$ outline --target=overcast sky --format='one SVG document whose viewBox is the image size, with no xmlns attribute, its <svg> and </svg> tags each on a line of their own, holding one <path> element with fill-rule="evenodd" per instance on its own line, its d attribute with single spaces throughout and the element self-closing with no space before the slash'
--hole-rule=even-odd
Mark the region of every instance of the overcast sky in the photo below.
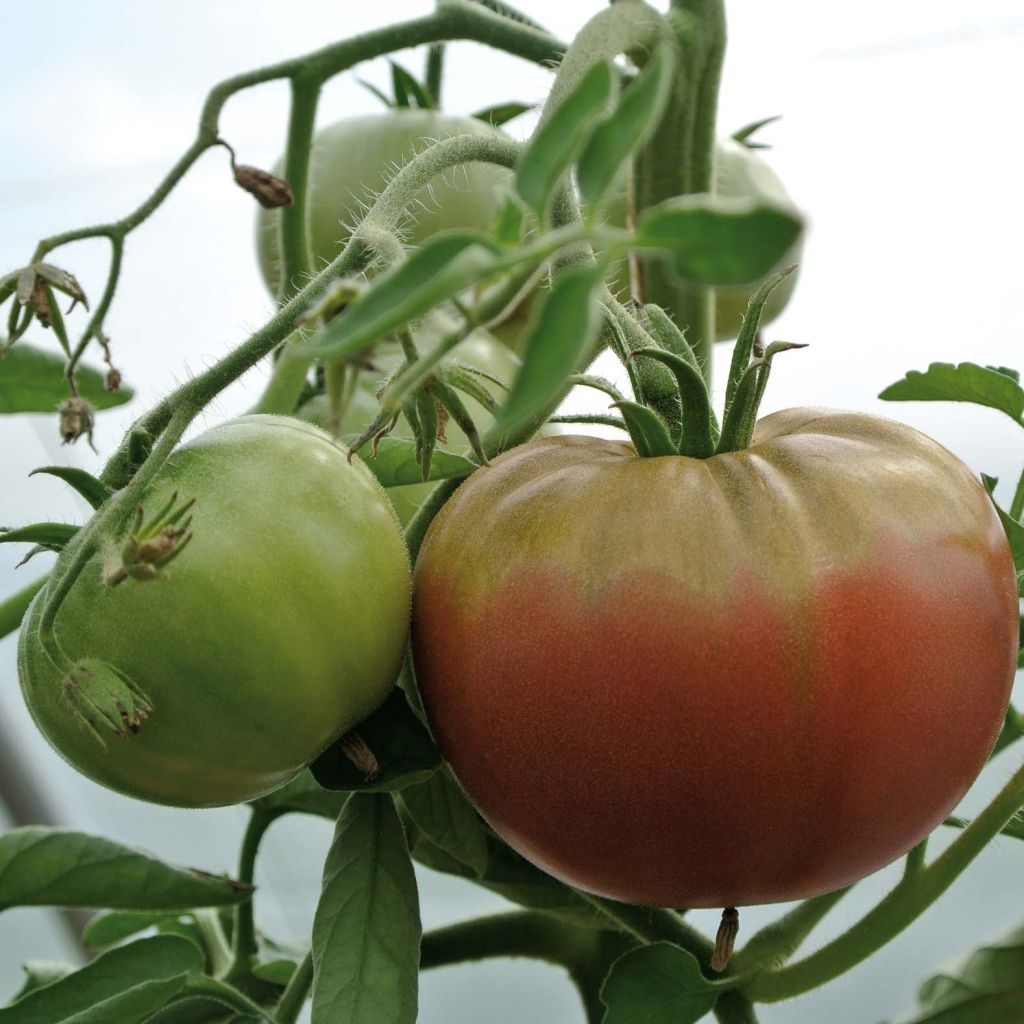
<svg viewBox="0 0 1024 1024">
<path fill-rule="evenodd" d="M 719 124 L 723 134 L 763 116 L 785 115 L 763 135 L 775 148 L 767 155 L 810 220 L 796 300 L 767 335 L 811 345 L 777 362 L 764 411 L 799 404 L 840 406 L 895 416 L 935 436 L 974 467 L 1009 481 L 1021 467 L 1024 437 L 995 412 L 942 405 L 887 405 L 874 398 L 887 383 L 934 360 L 1024 366 L 1020 101 L 1024 91 L 1024 22 L 1018 1 L 863 0 L 857 4 L 737 0 L 729 5 L 730 41 Z M 213 83 L 233 73 L 296 55 L 334 39 L 429 10 L 427 0 L 364 4 L 296 0 L 285 8 L 267 0 L 180 0 L 172 5 L 114 0 L 51 0 L 46 4 L 5 4 L 0 78 L 6 158 L 0 162 L 0 271 L 25 263 L 40 235 L 121 216 L 138 203 L 191 140 L 202 99 Z M 130 239 L 121 286 L 108 323 L 117 364 L 138 393 L 138 401 L 98 420 L 98 458 L 82 446 L 61 449 L 52 417 L 0 418 L 0 523 L 11 525 L 42 519 L 80 521 L 84 510 L 60 483 L 26 474 L 38 465 L 61 461 L 96 469 L 138 410 L 245 338 L 273 310 L 253 261 L 251 200 L 230 184 L 223 152 L 207 154 L 160 212 Z M 818 993 L 762 1013 L 767 1024 L 870 1024 L 910 1009 L 917 980 L 951 953 L 1020 924 L 1023 911 L 1004 893 L 1018 890 L 1024 845 L 995 843 L 950 894 L 882 956 Z M 150 847 L 169 857 L 217 871 L 231 869 L 244 811 L 178 812 L 136 803 L 101 790 L 66 768 L 33 731 L 17 694 L 13 639 L 0 643 L 0 715 L 29 772 L 43 781 L 64 822 Z M 421 1022 L 435 1024 L 479 1022 L 483 1007 L 493 1023 L 582 1021 L 570 989 L 553 969 L 498 963 L 439 972 L 424 978 Z M 312 910 L 329 826 L 290 818 L 268 836 L 259 913 L 265 925 L 282 938 L 302 940 Z M 545 71 L 469 44 L 451 48 L 445 106 L 460 113 L 509 99 L 540 100 L 551 77 Z M 288 96 L 281 84 L 256 89 L 229 102 L 221 127 L 243 161 L 268 167 L 281 151 Z M 59 934 L 44 911 L 14 911 L 0 917 L 0 998 L 16 986 L 19 959 L 62 956 Z M 422 873 L 425 922 L 431 925 L 501 904 L 459 883 Z M 595 3 L 522 1 L 521 6 L 566 39 L 598 7 Z M 376 102 L 348 76 L 324 90 L 321 122 L 377 109 Z M 56 254 L 95 297 L 102 287 L 106 246 L 89 242 Z M 836 910 L 821 931 L 824 937 L 849 925 L 892 880 L 891 872 L 867 881 Z M 223 396 L 205 422 L 245 410 L 260 391 L 261 369 Z M 20 554 L 0 548 L 0 589 L 31 579 L 35 567 L 13 571 Z M 987 771 L 967 810 L 1011 771 L 1005 756 Z M 358 73 L 382 85 L 387 69 L 376 61 Z M 746 912 L 745 929 L 772 912 Z"/>
</svg>

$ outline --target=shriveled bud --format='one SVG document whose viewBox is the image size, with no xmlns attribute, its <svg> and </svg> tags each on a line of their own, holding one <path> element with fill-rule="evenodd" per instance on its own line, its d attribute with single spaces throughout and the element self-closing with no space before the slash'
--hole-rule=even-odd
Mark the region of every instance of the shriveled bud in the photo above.
<svg viewBox="0 0 1024 1024">
<path fill-rule="evenodd" d="M 122 375 L 116 368 L 111 367 L 106 374 L 105 387 L 108 392 L 115 392 L 119 390 L 122 382 Z"/>
<path fill-rule="evenodd" d="M 53 313 L 50 304 L 49 289 L 46 281 L 41 278 L 37 278 L 30 294 L 28 304 L 41 326 L 48 329 L 51 325 Z"/>
<path fill-rule="evenodd" d="M 234 176 L 236 183 L 255 197 L 264 208 L 273 209 L 291 205 L 294 198 L 290 184 L 285 180 L 259 168 L 248 165 L 234 165 Z"/>
<path fill-rule="evenodd" d="M 379 764 L 374 753 L 359 733 L 354 730 L 343 735 L 338 741 L 347 759 L 363 774 L 365 781 L 372 782 L 379 776 Z"/>
<path fill-rule="evenodd" d="M 88 440 L 92 446 L 92 433 L 95 422 L 95 411 L 92 405 L 84 399 L 76 396 L 63 400 L 58 407 L 60 435 L 64 444 L 74 443 L 84 435 Z"/>
<path fill-rule="evenodd" d="M 192 539 L 190 528 L 192 518 L 188 513 L 195 503 L 194 499 L 179 505 L 176 491 L 156 515 L 147 520 L 142 506 L 138 506 L 132 529 L 122 545 L 119 562 L 107 568 L 104 581 L 112 588 L 130 578 L 142 582 L 157 579 L 165 567 L 178 557 Z"/>
</svg>

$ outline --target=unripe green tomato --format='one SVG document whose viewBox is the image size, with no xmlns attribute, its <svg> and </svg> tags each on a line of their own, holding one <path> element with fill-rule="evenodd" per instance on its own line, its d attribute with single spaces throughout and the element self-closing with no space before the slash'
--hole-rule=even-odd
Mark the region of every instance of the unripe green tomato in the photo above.
<svg viewBox="0 0 1024 1024">
<path fill-rule="evenodd" d="M 575 886 L 622 902 L 671 907 L 724 907 L 803 899 L 848 885 L 905 853 L 945 819 L 984 765 L 1003 722 L 1017 661 L 1019 604 L 1012 554 L 992 501 L 974 473 L 938 444 L 904 425 L 873 416 L 791 408 L 760 420 L 750 448 L 701 460 L 678 456 L 640 459 L 629 443 L 576 436 L 530 441 L 473 473 L 440 511 L 427 532 L 415 568 L 413 650 L 420 693 L 435 738 L 466 792 L 495 830 L 533 863 Z"/>
<path fill-rule="evenodd" d="M 717 194 L 728 197 L 762 199 L 791 208 L 795 206 L 778 175 L 755 151 L 730 138 L 718 140 L 716 151 L 715 181 Z M 756 281 L 746 285 L 720 287 L 715 289 L 715 337 L 719 342 L 737 337 L 750 297 L 761 282 Z M 794 273 L 785 278 L 772 292 L 765 306 L 760 322 L 762 326 L 775 319 L 787 305 L 795 287 L 798 274 Z M 621 297 L 630 295 L 629 267 L 624 262 L 619 264 L 610 283 L 611 290 Z M 619 227 L 626 225 L 627 216 L 625 195 L 621 192 L 610 204 L 607 212 L 608 222 Z M 780 260 L 777 268 L 801 261 L 802 237 L 798 238 Z"/>
<path fill-rule="evenodd" d="M 314 138 L 310 161 L 307 206 L 310 250 L 317 270 L 339 255 L 352 225 L 357 223 L 397 169 L 432 142 L 458 134 L 502 134 L 480 120 L 421 109 L 396 109 L 386 113 L 345 119 L 318 131 Z M 458 228 L 488 229 L 512 177 L 509 170 L 474 162 L 437 175 L 428 186 L 418 193 L 406 226 L 408 241 L 416 246 L 439 231 Z M 260 209 L 257 215 L 257 248 L 262 277 L 273 294 L 278 294 L 280 258 L 278 244 L 279 211 Z M 279 162 L 274 169 L 279 175 L 283 170 Z"/>
<path fill-rule="evenodd" d="M 441 366 L 457 363 L 490 374 L 509 386 L 518 370 L 519 360 L 511 351 L 484 331 L 478 330 L 457 346 Z M 400 355 L 390 353 L 374 356 L 373 361 L 379 372 L 364 371 L 350 403 L 335 432 L 340 436 L 361 433 L 380 411 L 376 391 L 377 384 L 400 364 Z M 403 524 L 408 522 L 437 483 L 427 482 L 388 488 L 386 492 Z M 328 399 L 322 394 L 306 402 L 297 412 L 300 417 L 326 429 L 333 429 Z M 465 453 L 469 447 L 466 435 L 450 418 L 446 426 L 446 441 L 438 447 L 459 454 Z M 493 417 L 470 396 L 459 393 L 481 435 L 489 427 Z M 412 431 L 403 415 L 392 432 L 397 437 L 412 437 Z M 484 378 L 479 379 L 500 404 L 504 393 L 501 387 Z"/>
<path fill-rule="evenodd" d="M 89 561 L 62 604 L 55 620 L 55 636 L 68 659 L 99 658 L 131 677 L 155 705 L 137 733 L 121 738 L 111 732 L 103 745 L 87 730 L 62 696 L 63 676 L 43 649 L 37 630 L 48 590 L 41 591 L 27 613 L 19 644 L 19 676 L 26 704 L 41 731 L 64 759 L 96 782 L 140 799 L 180 806 L 215 806 L 250 800 L 285 784 L 333 741 L 375 710 L 390 692 L 404 655 L 410 599 L 410 569 L 404 538 L 384 492 L 367 468 L 318 428 L 291 418 L 254 414 L 215 427 L 174 451 L 144 496 L 146 512 L 155 513 L 175 491 L 181 499 L 195 498 L 191 542 L 157 580 L 105 585 L 104 572 L 117 556 L 122 538 L 113 538 Z M 73 541 L 57 561 L 57 573 L 75 553 Z"/>
</svg>

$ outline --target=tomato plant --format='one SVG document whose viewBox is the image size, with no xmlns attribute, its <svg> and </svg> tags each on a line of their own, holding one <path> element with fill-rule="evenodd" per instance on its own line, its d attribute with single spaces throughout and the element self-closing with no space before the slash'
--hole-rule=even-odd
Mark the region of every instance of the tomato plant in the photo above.
<svg viewBox="0 0 1024 1024">
<path fill-rule="evenodd" d="M 154 512 L 174 494 L 194 500 L 192 541 L 163 579 L 141 587 L 106 585 L 114 538 L 109 538 L 88 562 L 54 626 L 60 647 L 70 659 L 102 659 L 130 677 L 149 697 L 153 712 L 130 740 L 99 740 L 67 706 L 60 671 L 41 644 L 38 625 L 47 594 L 44 590 L 29 611 L 21 636 L 20 671 L 26 702 L 41 731 L 64 758 L 92 779 L 130 795 L 180 806 L 210 806 L 252 799 L 287 782 L 330 743 L 357 724 L 385 700 L 397 674 L 405 639 L 409 591 L 407 554 L 394 517 L 373 475 L 318 429 L 291 419 L 246 417 L 217 426 L 177 450 L 141 500 Z M 56 572 L 77 553 L 74 543 L 64 551 Z"/>
<path fill-rule="evenodd" d="M 414 652 L 419 685 L 437 742 L 469 796 L 497 831 L 532 861 L 569 883 L 624 902 L 664 906 L 734 906 L 802 899 L 845 886 L 902 855 L 945 819 L 986 761 L 1002 723 L 1016 664 L 1018 603 L 1012 557 L 985 489 L 957 459 L 925 437 L 897 423 L 866 416 L 797 409 L 762 419 L 750 447 L 703 460 L 673 456 L 644 460 L 626 443 L 573 436 L 535 441 L 509 452 L 465 483 L 435 519 L 417 560 L 414 605 Z"/>
</svg>

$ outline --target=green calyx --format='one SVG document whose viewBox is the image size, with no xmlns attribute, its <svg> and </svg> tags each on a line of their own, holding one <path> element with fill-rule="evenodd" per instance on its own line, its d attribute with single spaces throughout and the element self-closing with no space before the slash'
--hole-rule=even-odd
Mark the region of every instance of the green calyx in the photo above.
<svg viewBox="0 0 1024 1024">
<path fill-rule="evenodd" d="M 76 661 L 62 683 L 64 697 L 92 735 L 104 746 L 110 733 L 123 738 L 138 732 L 142 724 L 154 709 L 153 702 L 133 680 L 119 669 L 99 659 L 86 658 Z"/>
<path fill-rule="evenodd" d="M 627 368 L 637 359 L 653 360 L 670 370 L 675 390 L 671 395 L 659 394 L 657 403 L 647 396 L 648 406 L 630 402 L 616 402 L 637 452 L 643 457 L 675 455 L 701 459 L 749 447 L 774 356 L 781 352 L 806 346 L 787 342 L 775 342 L 763 349 L 756 334 L 769 293 L 797 268 L 793 264 L 767 279 L 751 297 L 733 355 L 721 428 L 714 410 L 699 360 L 683 334 L 661 307 L 650 305 L 643 307 L 648 336 L 655 344 L 633 349 L 626 358 Z"/>
<path fill-rule="evenodd" d="M 113 588 L 129 578 L 142 582 L 156 579 L 167 565 L 180 555 L 193 537 L 189 529 L 193 518 L 188 513 L 195 503 L 194 499 L 179 504 L 176 491 L 158 512 L 146 521 L 143 506 L 138 506 L 132 528 L 121 549 L 119 564 L 105 572 L 105 583 Z"/>
</svg>

